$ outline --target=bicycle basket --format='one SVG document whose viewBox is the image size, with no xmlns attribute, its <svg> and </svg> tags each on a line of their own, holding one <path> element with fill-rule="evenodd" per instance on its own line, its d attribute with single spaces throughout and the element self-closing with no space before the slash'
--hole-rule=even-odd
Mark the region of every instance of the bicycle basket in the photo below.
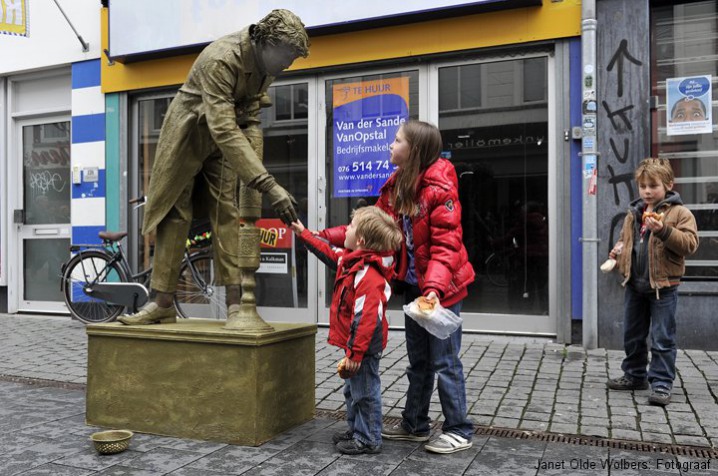
<svg viewBox="0 0 718 476">
<path fill-rule="evenodd" d="M 209 219 L 203 218 L 205 219 L 194 219 L 191 226 L 187 241 L 187 247 L 194 248 L 199 248 L 209 246 L 211 243 L 211 228 Z"/>
</svg>

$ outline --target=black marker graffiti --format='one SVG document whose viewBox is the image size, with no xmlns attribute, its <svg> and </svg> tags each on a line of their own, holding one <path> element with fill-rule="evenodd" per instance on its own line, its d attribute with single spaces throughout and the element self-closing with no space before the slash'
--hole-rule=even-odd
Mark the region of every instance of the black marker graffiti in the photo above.
<svg viewBox="0 0 718 476">
<path fill-rule="evenodd" d="M 633 126 L 629 113 L 635 108 L 634 103 L 622 106 L 602 100 L 602 105 L 606 112 L 615 133 L 627 136 L 622 137 L 609 138 L 611 150 L 618 163 L 613 165 L 629 163 Z M 617 98 L 622 98 L 624 93 L 624 75 L 627 66 L 625 60 L 639 67 L 643 67 L 643 63 L 628 52 L 628 39 L 622 39 L 606 67 L 608 73 L 615 71 L 617 77 L 616 86 Z M 625 185 L 628 192 L 629 204 L 636 196 L 632 170 L 625 173 L 616 173 L 612 164 L 607 162 L 606 169 L 609 175 L 608 183 L 613 187 L 614 202 L 617 207 L 625 209 L 621 202 L 621 196 L 618 191 L 621 184 Z M 612 216 L 606 253 L 612 248 L 617 238 L 616 234 L 620 229 L 626 215 L 626 211 L 622 211 Z M 623 143 L 623 149 L 619 150 L 621 139 Z M 612 95 L 607 95 L 610 102 Z"/>
<path fill-rule="evenodd" d="M 618 88 L 617 86 L 618 97 L 623 97 L 623 72 L 624 68 L 623 63 L 624 58 L 638 66 L 642 66 L 643 63 L 635 58 L 629 53 L 627 47 L 628 43 L 627 39 L 623 39 L 608 65 L 607 70 L 609 72 L 613 70 L 614 65 L 618 65 L 617 69 L 618 81 Z"/>
<path fill-rule="evenodd" d="M 610 137 L 609 141 L 613 152 L 620 163 L 626 163 L 628 158 L 629 148 L 629 141 L 627 138 L 623 138 L 624 144 L 623 154 L 620 154 L 617 149 L 615 141 Z"/>
<path fill-rule="evenodd" d="M 612 112 L 610 108 L 606 101 L 602 101 L 603 106 L 607 112 L 607 116 L 611 122 L 613 126 L 617 131 L 621 131 L 621 129 L 612 116 L 618 115 L 620 116 L 628 130 L 633 130 L 632 124 L 625 112 L 629 111 L 634 108 L 634 105 L 630 105 Z"/>
</svg>

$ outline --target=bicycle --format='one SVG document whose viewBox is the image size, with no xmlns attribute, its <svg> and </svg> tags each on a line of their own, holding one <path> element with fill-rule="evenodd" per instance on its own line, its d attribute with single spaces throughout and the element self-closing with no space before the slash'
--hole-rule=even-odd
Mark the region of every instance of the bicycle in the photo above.
<svg viewBox="0 0 718 476">
<path fill-rule="evenodd" d="M 511 268 L 511 260 L 518 246 L 516 238 L 512 238 L 511 246 L 506 248 L 492 251 L 484 262 L 485 268 L 485 273 L 490 283 L 498 287 L 506 287 L 509 283 L 508 279 Z"/>
<path fill-rule="evenodd" d="M 148 289 L 152 267 L 138 273 L 133 273 L 120 242 L 128 232 L 101 232 L 97 235 L 102 239 L 102 244 L 72 245 L 69 250 L 76 254 L 62 265 L 61 291 L 71 315 L 85 324 L 112 322 L 127 308 L 133 314 L 149 299 Z M 209 316 L 219 319 L 226 318 L 226 306 L 221 288 L 215 285 L 215 279 L 211 245 L 211 232 L 198 234 L 190 233 L 180 268 L 180 275 L 173 303 L 179 316 L 185 318 L 201 309 L 206 312 L 205 306 L 209 305 Z M 144 205 L 144 197 L 128 201 L 137 209 Z M 197 246 L 204 246 L 197 251 Z"/>
</svg>

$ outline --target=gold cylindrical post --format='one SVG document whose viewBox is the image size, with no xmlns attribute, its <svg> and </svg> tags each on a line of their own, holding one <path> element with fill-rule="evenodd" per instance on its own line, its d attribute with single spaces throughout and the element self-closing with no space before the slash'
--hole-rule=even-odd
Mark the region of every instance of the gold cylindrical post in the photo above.
<svg viewBox="0 0 718 476">
<path fill-rule="evenodd" d="M 242 293 L 239 305 L 230 306 L 225 329 L 229 329 L 254 333 L 273 332 L 274 328 L 265 322 L 258 313 L 255 293 L 256 283 L 256 272 L 260 264 L 260 229 L 256 226 L 256 222 L 261 216 L 261 201 L 262 197 L 260 193 L 247 187 L 243 183 L 240 188 L 240 205 L 239 254 L 239 265 L 241 273 L 241 283 Z"/>
</svg>

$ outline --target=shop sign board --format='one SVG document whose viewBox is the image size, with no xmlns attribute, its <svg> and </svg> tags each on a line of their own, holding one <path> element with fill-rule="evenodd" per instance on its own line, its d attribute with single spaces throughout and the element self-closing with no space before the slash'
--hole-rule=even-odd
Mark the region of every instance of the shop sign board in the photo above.
<svg viewBox="0 0 718 476">
<path fill-rule="evenodd" d="M 431 19 L 437 17 L 541 5 L 541 0 L 414 0 L 410 2 L 388 2 L 384 0 L 363 0 L 358 8 L 350 8 L 342 2 L 319 0 L 179 0 L 123 0 L 110 2 L 109 15 L 109 52 L 111 57 L 120 59 L 143 54 L 204 45 L 257 21 L 272 10 L 278 8 L 291 10 L 300 17 L 310 33 L 335 32 L 346 30 L 361 24 L 385 24 L 400 23 L 412 18 Z"/>
</svg>

